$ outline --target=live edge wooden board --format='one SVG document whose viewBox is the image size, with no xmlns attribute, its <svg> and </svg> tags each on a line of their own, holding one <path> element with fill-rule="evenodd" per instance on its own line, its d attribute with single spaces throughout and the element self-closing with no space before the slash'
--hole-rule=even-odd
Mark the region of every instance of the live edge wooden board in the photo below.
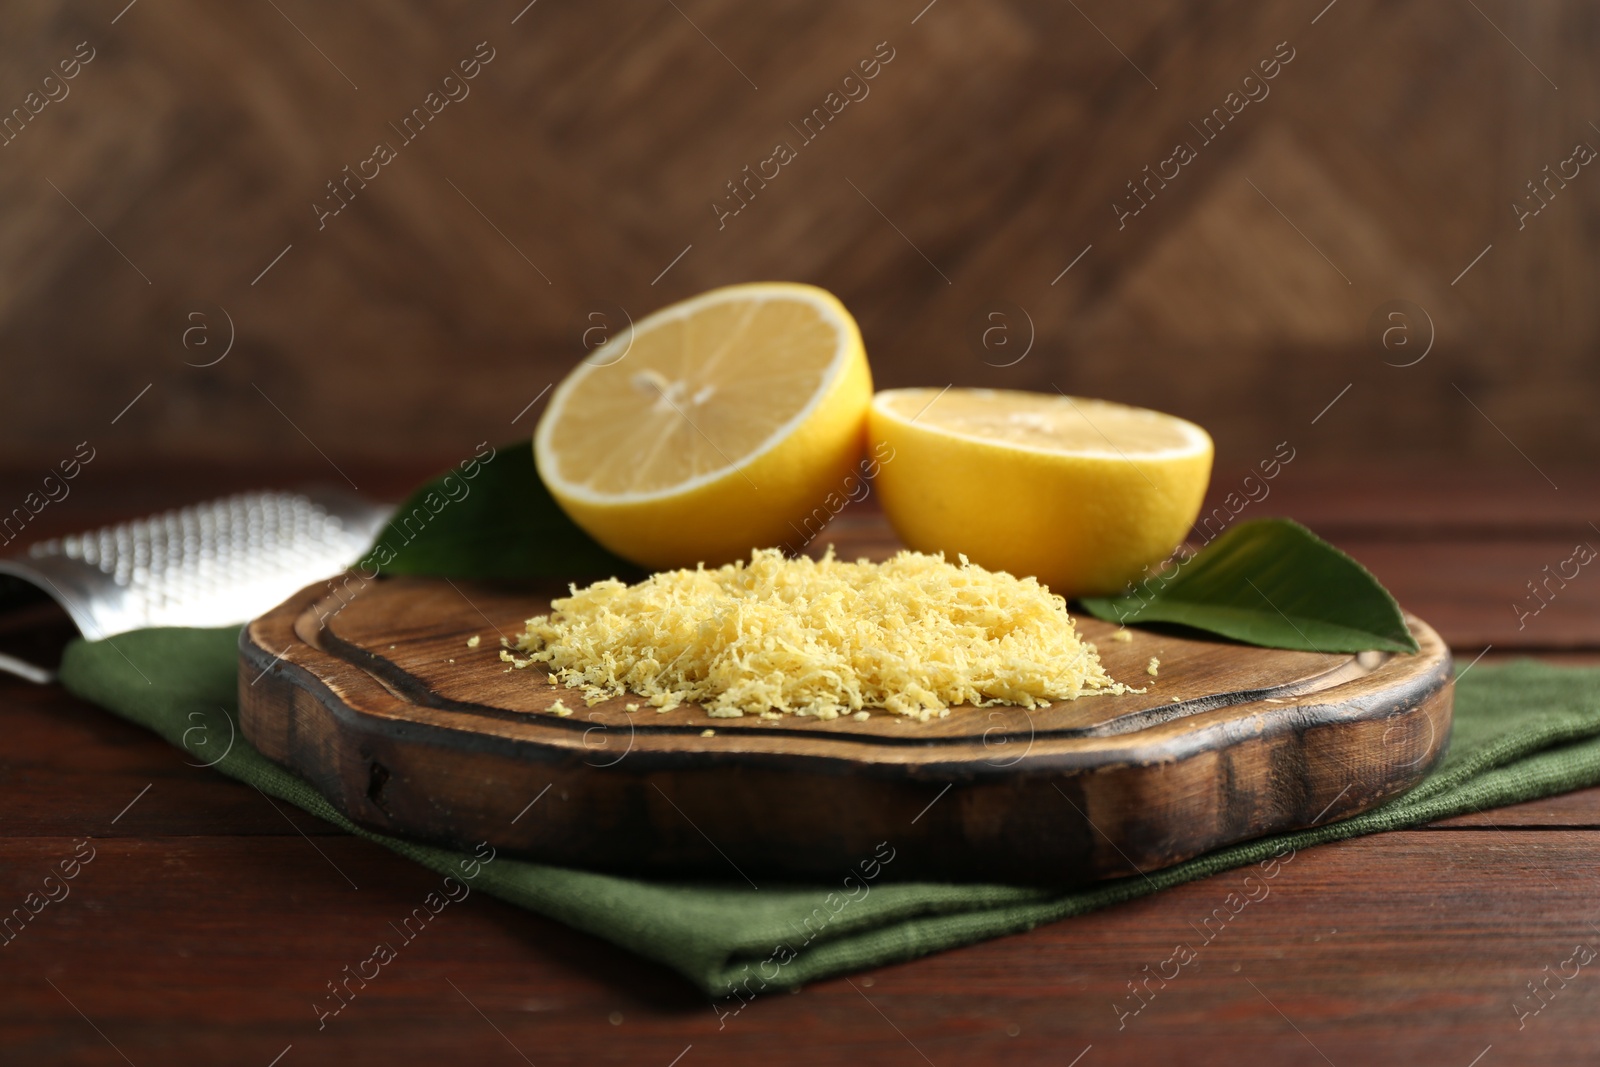
<svg viewBox="0 0 1600 1067">
<path fill-rule="evenodd" d="M 1342 655 L 1268 650 L 1138 629 L 1126 643 L 1108 639 L 1115 627 L 1085 617 L 1077 622 L 1114 677 L 1147 692 L 1058 702 L 1048 709 L 962 707 L 926 724 L 879 712 L 868 720 L 710 719 L 697 707 L 627 713 L 622 698 L 587 707 L 575 692 L 550 687 L 538 669 L 509 672 L 498 658 L 501 642 L 563 591 L 396 577 L 363 584 L 342 608 L 324 586 L 309 587 L 244 629 L 239 706 L 243 732 L 263 753 L 310 782 L 355 822 L 381 832 L 467 848 L 479 841 L 543 862 L 615 871 L 738 879 L 831 877 L 890 843 L 895 877 L 1070 884 L 1151 871 L 1227 843 L 1347 817 L 1415 785 L 1445 753 L 1453 696 L 1450 654 L 1430 626 L 1410 618 L 1421 653 Z M 546 712 L 559 696 L 575 711 L 564 719 Z"/>
</svg>

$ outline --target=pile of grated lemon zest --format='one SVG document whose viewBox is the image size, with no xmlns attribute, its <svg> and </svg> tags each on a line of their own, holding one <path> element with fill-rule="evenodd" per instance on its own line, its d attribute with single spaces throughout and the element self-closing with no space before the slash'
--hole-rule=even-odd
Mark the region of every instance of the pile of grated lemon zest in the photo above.
<svg viewBox="0 0 1600 1067">
<path fill-rule="evenodd" d="M 822 559 L 787 559 L 777 549 L 757 550 L 748 563 L 658 573 L 632 587 L 610 578 L 553 601 L 551 615 L 531 618 L 513 647 L 528 657 L 501 656 L 519 669 L 541 663 L 561 685 L 581 691 L 588 703 L 633 693 L 664 713 L 686 703 L 700 704 L 712 718 L 785 713 L 827 720 L 876 708 L 922 721 L 947 715 L 953 705 L 1013 704 L 1031 708 L 1088 694 L 1129 692 L 1106 674 L 1093 645 L 1080 641 L 1063 599 L 1036 581 L 906 550 L 882 564 L 839 561 L 830 549 Z"/>
</svg>

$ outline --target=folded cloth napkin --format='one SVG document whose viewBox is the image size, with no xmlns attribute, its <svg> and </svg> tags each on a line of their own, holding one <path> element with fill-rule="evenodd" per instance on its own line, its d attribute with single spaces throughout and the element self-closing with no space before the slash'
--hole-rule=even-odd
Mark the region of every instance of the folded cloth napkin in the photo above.
<svg viewBox="0 0 1600 1067">
<path fill-rule="evenodd" d="M 476 869 L 474 887 L 666 964 L 717 1000 L 719 1013 L 733 1012 L 754 995 L 1032 928 L 1246 864 L 1264 864 L 1307 846 L 1542 797 L 1600 783 L 1600 668 L 1562 668 L 1521 660 L 1504 666 L 1479 665 L 1458 681 L 1452 747 L 1441 765 L 1419 786 L 1386 805 L 1342 822 L 1230 846 L 1159 872 L 1070 891 L 988 884 L 873 883 L 770 886 L 638 879 L 499 858 Z M 443 874 L 460 874 L 473 857 L 365 831 L 347 820 L 310 786 L 253 750 L 229 721 L 236 705 L 237 628 L 143 630 L 96 642 L 78 641 L 68 648 L 60 673 L 65 688 L 159 734 L 224 773 Z"/>
</svg>

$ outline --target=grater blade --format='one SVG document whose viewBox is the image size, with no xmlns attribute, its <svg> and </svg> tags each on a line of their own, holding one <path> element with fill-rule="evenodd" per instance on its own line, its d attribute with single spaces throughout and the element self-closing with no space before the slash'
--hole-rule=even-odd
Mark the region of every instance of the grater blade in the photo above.
<svg viewBox="0 0 1600 1067">
<path fill-rule="evenodd" d="M 219 626 L 242 623 L 271 608 L 302 587 L 345 570 L 366 552 L 394 510 L 334 489 L 302 492 L 268 491 L 242 493 L 95 530 L 40 542 L 0 562 L 0 611 L 50 599 L 62 608 L 79 634 L 94 640 L 152 626 Z M 57 649 L 54 655 L 14 655 L 0 650 L 0 668 L 42 684 L 53 680 Z"/>
</svg>

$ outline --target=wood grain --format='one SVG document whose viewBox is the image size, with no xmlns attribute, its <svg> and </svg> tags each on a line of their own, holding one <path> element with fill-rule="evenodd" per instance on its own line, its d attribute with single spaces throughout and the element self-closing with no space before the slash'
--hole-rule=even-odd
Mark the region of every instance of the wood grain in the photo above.
<svg viewBox="0 0 1600 1067">
<path fill-rule="evenodd" d="M 1342 842 L 1296 854 L 1262 899 L 1242 912 L 1119 1030 L 1115 1006 L 1131 1004 L 1129 988 L 1182 944 L 1201 941 L 1193 926 L 1240 888 L 1241 871 L 1217 876 L 1126 905 L 1020 935 L 759 1000 L 719 1028 L 717 1013 L 658 967 L 479 894 L 451 908 L 340 1016 L 319 1032 L 311 1004 L 343 967 L 368 955 L 393 915 L 407 913 L 436 883 L 427 872 L 349 837 L 319 842 L 325 858 L 294 835 L 256 841 L 219 837 L 107 840 L 59 910 L 54 905 L 10 948 L 1 1021 L 8 1051 L 26 1063 L 122 1063 L 75 1007 L 136 1064 L 267 1063 L 289 1045 L 296 1063 L 336 1064 L 380 1056 L 395 1063 L 472 1062 L 557 1064 L 668 1062 L 685 1050 L 702 1063 L 893 1063 L 1006 1061 L 1060 1065 L 1091 1045 L 1103 1062 L 1229 1064 L 1243 1047 L 1272 1063 L 1402 1063 L 1468 1063 L 1488 1045 L 1511 1063 L 1583 1057 L 1600 1035 L 1597 987 L 1579 977 L 1519 1032 L 1512 1006 L 1544 972 L 1596 937 L 1580 920 L 1600 873 L 1589 832 L 1522 833 L 1410 831 Z M 71 848 L 71 838 L 5 842 L 2 892 L 26 893 L 31 873 Z"/>
<path fill-rule="evenodd" d="M 246 10 L 208 0 L 136 5 L 124 15 L 57 1 L 13 7 L 0 22 L 0 106 L 11 108 L 84 39 L 97 58 L 0 154 L 0 342 L 30 386 L 0 395 L 0 449 L 43 464 L 93 433 L 127 456 L 282 456 L 349 465 L 365 456 L 469 454 L 477 440 L 523 431 L 537 412 L 511 420 L 581 355 L 590 313 L 641 312 L 720 283 L 773 277 L 812 281 L 836 290 L 860 317 L 879 383 L 1060 388 L 1173 410 L 1214 432 L 1222 465 L 1250 466 L 1284 440 L 1323 458 L 1523 463 L 1498 429 L 1543 468 L 1591 466 L 1597 457 L 1600 313 L 1591 297 L 1599 203 L 1586 171 L 1520 231 L 1511 202 L 1593 130 L 1600 11 L 1582 3 L 1446 5 L 1343 0 L 1321 17 L 1304 2 L 1127 5 L 1019 0 L 1003 4 L 729 3 L 535 5 L 446 3 L 255 4 Z M 322 230 L 311 206 L 482 40 L 498 52 L 470 88 Z M 897 53 L 860 99 L 721 230 L 711 205 L 882 41 Z M 1140 215 L 1120 230 L 1111 205 L 1282 41 L 1297 57 Z M 1368 318 L 1399 297 L 1422 304 L 1438 329 L 1434 350 L 1413 368 L 1367 341 Z M 990 310 L 1025 308 L 1036 338 L 1029 357 L 1008 368 L 978 341 Z M 220 364 L 182 342 L 201 310 L 215 346 L 226 332 L 216 307 L 232 315 L 238 343 Z M 110 430 L 109 421 L 148 384 L 153 389 Z"/>
</svg>

